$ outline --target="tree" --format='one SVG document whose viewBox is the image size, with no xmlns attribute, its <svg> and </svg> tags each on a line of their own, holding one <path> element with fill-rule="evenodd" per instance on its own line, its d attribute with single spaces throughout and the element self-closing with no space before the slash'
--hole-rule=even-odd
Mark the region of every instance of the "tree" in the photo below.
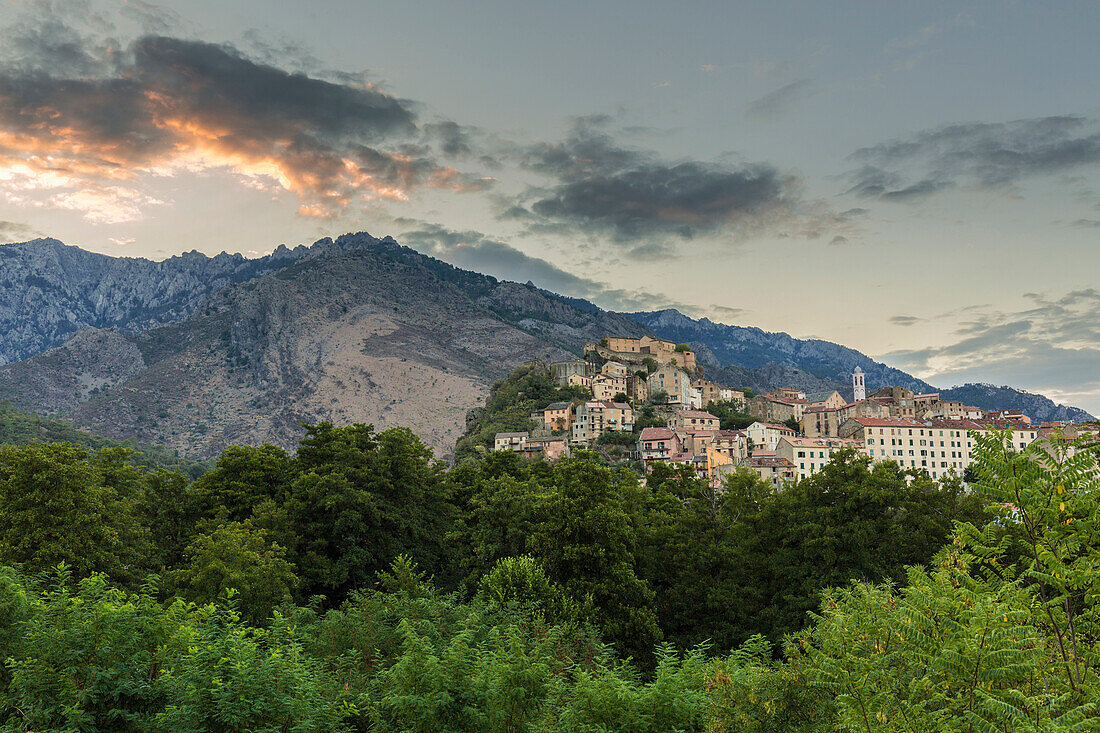
<svg viewBox="0 0 1100 733">
<path fill-rule="evenodd" d="M 147 535 L 134 516 L 141 472 L 132 473 L 123 461 L 125 450 L 108 448 L 103 454 L 91 454 L 83 448 L 70 444 L 33 444 L 19 447 L 0 446 L 0 563 L 19 563 L 29 570 L 40 571 L 64 562 L 78 578 L 103 571 L 125 581 L 137 582 L 150 561 Z"/>
<path fill-rule="evenodd" d="M 536 510 L 536 519 L 527 538 L 527 548 L 546 570 L 548 576 L 581 605 L 582 611 L 616 647 L 646 663 L 652 659 L 653 646 L 662 636 L 652 606 L 656 597 L 650 586 L 635 573 L 642 496 L 634 473 L 623 469 L 613 470 L 600 465 L 583 450 L 576 455 L 553 466 L 551 480 L 553 489 L 542 495 Z"/>
<path fill-rule="evenodd" d="M 291 600 L 293 591 L 298 582 L 293 566 L 285 560 L 286 549 L 268 540 L 266 531 L 254 527 L 248 522 L 234 522 L 219 527 L 209 534 L 199 535 L 186 549 L 184 565 L 168 573 L 167 579 L 170 587 L 190 600 L 206 603 L 215 601 L 231 589 L 236 593 L 242 618 L 254 625 L 265 625 L 276 607 Z"/>
<path fill-rule="evenodd" d="M 222 452 L 214 468 L 195 482 L 191 494 L 197 516 L 212 520 L 213 526 L 228 522 L 243 522 L 252 516 L 254 509 L 266 500 L 281 502 L 292 474 L 291 458 L 284 449 L 271 444 L 256 446 L 231 446 Z"/>
<path fill-rule="evenodd" d="M 1034 623 L 1051 639 L 1051 658 L 1064 684 L 1079 701 L 1097 696 L 1097 666 L 1100 662 L 1100 532 L 1100 482 L 1097 478 L 1100 445 L 1084 439 L 1069 441 L 1057 434 L 1046 440 L 1035 442 L 1020 452 L 1011 444 L 1011 431 L 977 436 L 974 452 L 976 481 L 973 488 L 999 510 L 999 521 L 979 532 L 973 523 L 964 525 L 963 539 L 980 558 L 996 557 L 1001 546 L 991 546 L 988 537 L 996 537 L 998 526 L 1014 526 L 1022 550 L 1019 565 L 1003 569 L 994 563 L 999 576 L 1007 578 L 1019 577 L 1036 598 Z"/>
<path fill-rule="evenodd" d="M 405 553 L 429 572 L 445 571 L 444 539 L 454 520 L 454 508 L 448 497 L 442 467 L 432 460 L 431 451 L 407 428 L 394 428 L 375 434 L 372 426 L 359 424 L 339 428 L 325 422 L 306 427 L 307 436 L 301 441 L 295 463 L 295 475 L 287 488 L 285 502 L 263 517 L 257 517 L 256 525 L 272 529 L 272 537 L 288 549 L 288 558 L 298 570 L 304 596 L 323 593 L 336 603 L 354 589 L 364 587 L 397 556 Z"/>
<path fill-rule="evenodd" d="M 680 343 L 675 346 L 674 351 L 680 353 L 689 352 L 691 349 L 690 345 L 685 343 Z"/>
</svg>

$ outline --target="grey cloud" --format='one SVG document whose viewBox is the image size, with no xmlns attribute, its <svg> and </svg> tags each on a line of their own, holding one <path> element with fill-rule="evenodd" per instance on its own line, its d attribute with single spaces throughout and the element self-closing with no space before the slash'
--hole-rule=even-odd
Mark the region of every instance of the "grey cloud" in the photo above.
<svg viewBox="0 0 1100 733">
<path fill-rule="evenodd" d="M 569 273 L 546 260 L 528 255 L 505 243 L 492 239 L 477 231 L 459 231 L 448 229 L 437 224 L 399 217 L 397 224 L 411 227 L 402 233 L 400 239 L 410 247 L 459 267 L 491 275 L 500 279 L 522 282 L 532 282 L 539 287 L 560 294 L 589 300 L 603 307 L 623 311 L 643 310 L 658 307 L 684 307 L 682 304 L 659 295 L 613 288 L 603 283 Z"/>
<path fill-rule="evenodd" d="M 830 240 L 830 244 L 838 246 L 841 245 L 846 244 L 849 242 L 848 238 L 842 235 L 836 235 Z"/>
<path fill-rule="evenodd" d="M 1100 220 L 1090 219 L 1078 219 L 1071 224 L 1071 226 L 1083 228 L 1100 228 Z"/>
<path fill-rule="evenodd" d="M 7 221 L 0 221 L 0 240 L 7 242 L 16 241 L 20 241 L 33 235 L 35 232 L 33 228 L 23 223 Z"/>
<path fill-rule="evenodd" d="M 861 166 L 847 174 L 851 184 L 848 192 L 861 196 L 900 201 L 913 201 L 958 185 L 970 185 L 989 190 L 1009 190 L 1022 180 L 1031 177 L 1058 174 L 1100 163 L 1100 133 L 1096 121 L 1078 116 L 1053 116 L 1000 123 L 973 123 L 952 125 L 920 132 L 908 138 L 898 139 L 858 150 L 849 157 Z"/>
<path fill-rule="evenodd" d="M 957 340 L 944 346 L 893 352 L 883 356 L 887 363 L 913 372 L 934 383 L 958 383 L 966 381 L 996 381 L 1023 385 L 1030 389 L 1072 396 L 1093 413 L 1100 412 L 1100 290 L 1090 288 L 1069 292 L 1055 299 L 1036 292 L 1025 294 L 1032 307 L 1010 312 L 991 310 L 985 307 L 974 309 L 971 317 L 956 330 Z"/>
<path fill-rule="evenodd" d="M 783 86 L 750 102 L 747 107 L 746 112 L 747 116 L 758 121 L 771 122 L 777 121 L 791 110 L 796 104 L 812 95 L 814 91 L 813 83 L 807 79 L 800 79 Z"/>
<path fill-rule="evenodd" d="M 926 320 L 915 316 L 907 315 L 895 315 L 889 319 L 889 322 L 897 325 L 907 327 Z"/>
<path fill-rule="evenodd" d="M 549 176 L 557 182 L 547 188 L 533 189 L 525 199 L 516 201 L 508 217 L 533 216 L 562 231 L 602 234 L 617 242 L 635 242 L 640 239 L 689 240 L 697 236 L 723 232 L 743 236 L 763 230 L 797 229 L 799 234 L 816 226 L 806 224 L 813 217 L 803 210 L 798 180 L 766 164 L 737 165 L 698 161 L 665 161 L 648 151 L 622 146 L 598 126 L 582 119 L 562 142 L 515 147 L 509 154 L 524 168 Z"/>
<path fill-rule="evenodd" d="M 143 36 L 124 48 L 112 47 L 105 52 L 91 39 L 77 34 L 54 16 L 41 26 L 16 32 L 15 59 L 0 70 L 0 129 L 31 143 L 31 152 L 0 148 L 0 162 L 20 161 L 92 183 L 138 171 L 170 166 L 178 157 L 190 155 L 252 175 L 265 173 L 303 200 L 303 210 L 316 215 L 339 211 L 357 197 L 404 199 L 418 185 L 460 190 L 482 190 L 489 182 L 437 164 L 428 148 L 414 145 L 419 130 L 412 103 L 390 95 L 369 84 L 330 81 L 249 58 L 234 47 L 162 36 Z"/>
</svg>

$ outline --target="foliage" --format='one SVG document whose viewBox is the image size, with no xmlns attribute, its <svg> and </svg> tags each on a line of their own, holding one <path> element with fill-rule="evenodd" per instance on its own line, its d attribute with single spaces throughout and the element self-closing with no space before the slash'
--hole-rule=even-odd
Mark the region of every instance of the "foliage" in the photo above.
<svg viewBox="0 0 1100 733">
<path fill-rule="evenodd" d="M 188 460 L 169 450 L 154 446 L 140 446 L 131 441 L 115 441 L 76 429 L 64 421 L 42 417 L 17 410 L 8 402 L 0 401 L 0 445 L 23 445 L 33 443 L 71 443 L 93 451 L 105 448 L 125 448 L 132 451 L 131 461 L 141 467 L 182 473 L 195 479 L 209 469 L 211 462 Z"/>
<path fill-rule="evenodd" d="M 690 351 L 691 349 L 690 345 L 685 343 L 680 343 L 675 346 L 674 351 L 678 353 L 682 353 Z"/>
<path fill-rule="evenodd" d="M 706 407 L 706 411 L 718 417 L 720 422 L 720 430 L 740 430 L 746 428 L 758 419 L 742 411 L 742 403 L 738 401 L 725 401 L 717 402 L 711 401 Z"/>
<path fill-rule="evenodd" d="M 973 492 L 843 450 L 818 474 L 776 491 L 751 471 L 734 472 L 716 489 L 684 466 L 655 465 L 645 481 L 585 450 L 553 465 L 499 452 L 445 470 L 410 431 L 312 425 L 294 457 L 272 446 L 226 449 L 213 471 L 191 483 L 182 475 L 138 466 L 124 449 L 89 450 L 68 444 L 0 447 L 0 573 L 0 730 L 607 731 L 1100 731 L 1096 666 L 1100 658 L 1097 448 L 1057 441 L 1014 451 L 1004 435 L 977 439 Z"/>
<path fill-rule="evenodd" d="M 541 409 L 554 402 L 590 399 L 592 393 L 586 387 L 559 387 L 554 383 L 547 366 L 541 362 L 528 362 L 515 368 L 507 378 L 492 385 L 485 407 L 472 411 L 467 420 L 467 432 L 456 442 L 455 453 L 456 462 L 469 457 L 479 457 L 491 452 L 494 436 L 500 432 L 518 432 L 531 430 L 536 426 L 530 417 L 532 412 Z"/>
<path fill-rule="evenodd" d="M 243 618 L 253 625 L 262 625 L 271 617 L 276 606 L 290 601 L 297 582 L 293 566 L 285 560 L 285 549 L 268 540 L 266 531 L 252 527 L 250 522 L 233 522 L 219 527 L 209 534 L 199 535 L 187 548 L 185 562 L 167 574 L 167 581 L 172 588 L 188 599 L 203 602 L 210 602 L 232 590 L 237 594 L 239 610 Z"/>
<path fill-rule="evenodd" d="M 18 563 L 33 571 L 43 570 L 64 562 L 81 578 L 95 572 L 109 573 L 117 578 L 135 581 L 149 562 L 146 531 L 140 524 L 136 510 L 140 494 L 141 471 L 126 462 L 127 450 L 116 448 L 104 449 L 95 454 L 72 444 L 32 444 L 0 447 L 0 563 Z"/>
</svg>

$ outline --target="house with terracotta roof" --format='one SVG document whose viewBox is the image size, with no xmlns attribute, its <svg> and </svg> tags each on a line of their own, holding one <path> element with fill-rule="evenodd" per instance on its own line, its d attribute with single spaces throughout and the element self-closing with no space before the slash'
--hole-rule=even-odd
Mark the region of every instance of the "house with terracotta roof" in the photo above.
<svg viewBox="0 0 1100 733">
<path fill-rule="evenodd" d="M 711 445 L 714 449 L 731 457 L 735 464 L 739 464 L 748 457 L 747 436 L 742 430 L 718 430 L 713 434 Z"/>
<path fill-rule="evenodd" d="M 776 488 L 780 487 L 795 480 L 795 466 L 786 458 L 775 455 L 754 455 L 746 459 L 742 465 L 746 468 L 754 471 L 759 474 L 762 479 Z"/>
<path fill-rule="evenodd" d="M 903 468 L 925 470 L 932 478 L 939 479 L 951 474 L 962 475 L 971 462 L 976 435 L 997 430 L 1009 430 L 1013 448 L 1021 450 L 1037 438 L 1038 431 L 1031 426 L 1020 423 L 988 421 L 981 422 L 963 419 L 918 421 L 898 418 L 885 419 L 858 417 L 849 419 L 841 426 L 840 436 L 858 441 L 862 444 L 864 454 L 876 461 L 894 460 Z"/>
<path fill-rule="evenodd" d="M 837 408 L 833 408 L 817 405 L 808 407 L 804 410 L 801 424 L 803 434 L 809 437 L 825 436 L 830 437 L 838 437 L 839 426 L 849 417 L 863 416 L 868 417 L 890 417 L 889 408 L 874 399 L 865 399 L 857 402 L 846 403 Z"/>
<path fill-rule="evenodd" d="M 673 418 L 673 426 L 697 430 L 715 430 L 719 429 L 719 418 L 716 416 L 704 411 L 683 409 L 676 412 Z"/>
<path fill-rule="evenodd" d="M 774 451 L 781 437 L 788 436 L 795 436 L 796 432 L 785 425 L 759 421 L 753 423 L 743 431 L 754 449 L 760 449 Z"/>
<path fill-rule="evenodd" d="M 761 420 L 779 423 L 789 420 L 801 421 L 804 410 L 811 405 L 802 392 L 788 388 L 781 388 L 769 393 L 756 396 L 749 400 L 747 409 L 750 415 Z"/>
<path fill-rule="evenodd" d="M 682 444 L 678 435 L 672 429 L 657 427 L 647 427 L 642 430 L 638 439 L 638 453 L 647 469 L 652 461 L 666 461 L 683 454 Z"/>
</svg>

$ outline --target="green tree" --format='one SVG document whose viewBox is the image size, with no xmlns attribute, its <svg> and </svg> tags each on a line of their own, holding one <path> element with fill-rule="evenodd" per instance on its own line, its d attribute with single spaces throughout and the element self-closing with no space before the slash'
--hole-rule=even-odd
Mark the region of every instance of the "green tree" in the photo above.
<svg viewBox="0 0 1100 733">
<path fill-rule="evenodd" d="M 635 474 L 624 469 L 611 470 L 600 465 L 582 450 L 578 455 L 555 465 L 552 476 L 553 490 L 542 494 L 536 510 L 537 518 L 527 539 L 527 547 L 545 568 L 549 577 L 582 606 L 583 611 L 609 641 L 625 652 L 646 663 L 651 662 L 653 649 L 661 634 L 653 607 L 655 595 L 651 587 L 636 574 L 637 544 L 641 521 L 640 510 L 644 499 Z"/>
<path fill-rule="evenodd" d="M 324 594 L 337 603 L 353 589 L 367 586 L 398 555 L 407 554 L 418 564 L 432 572 L 446 571 L 444 540 L 455 520 L 441 466 L 432 460 L 431 452 L 409 429 L 393 428 L 376 435 L 370 425 L 335 427 L 329 422 L 307 427 L 307 436 L 301 441 L 295 463 L 296 474 L 287 489 L 285 501 L 267 517 L 257 517 L 256 525 L 273 528 L 273 538 L 284 546 L 301 579 L 303 595 Z"/>
<path fill-rule="evenodd" d="M 266 531 L 254 527 L 249 523 L 234 522 L 219 527 L 209 534 L 198 535 L 185 550 L 185 564 L 167 574 L 168 586 L 190 600 L 202 603 L 213 602 L 231 589 L 236 592 L 241 616 L 252 625 L 263 625 L 270 619 L 276 607 L 291 600 L 293 591 L 298 581 L 292 565 L 284 559 L 286 549 L 268 540 Z"/>
<path fill-rule="evenodd" d="M 214 468 L 196 481 L 191 493 L 197 516 L 209 518 L 214 526 L 227 522 L 242 522 L 252 516 L 254 509 L 266 500 L 280 502 L 284 499 L 288 481 L 292 478 L 292 461 L 286 451 L 270 443 L 258 447 L 248 446 L 231 446 L 221 453 Z"/>
<path fill-rule="evenodd" d="M 110 449 L 101 454 L 91 454 L 83 448 L 68 444 L 31 444 L 0 447 L 0 563 L 20 564 L 32 571 L 40 571 L 65 562 L 79 578 L 94 572 L 105 572 L 129 582 L 136 582 L 149 563 L 147 535 L 136 519 L 137 491 L 141 476 L 124 463 L 122 454 Z"/>
</svg>

